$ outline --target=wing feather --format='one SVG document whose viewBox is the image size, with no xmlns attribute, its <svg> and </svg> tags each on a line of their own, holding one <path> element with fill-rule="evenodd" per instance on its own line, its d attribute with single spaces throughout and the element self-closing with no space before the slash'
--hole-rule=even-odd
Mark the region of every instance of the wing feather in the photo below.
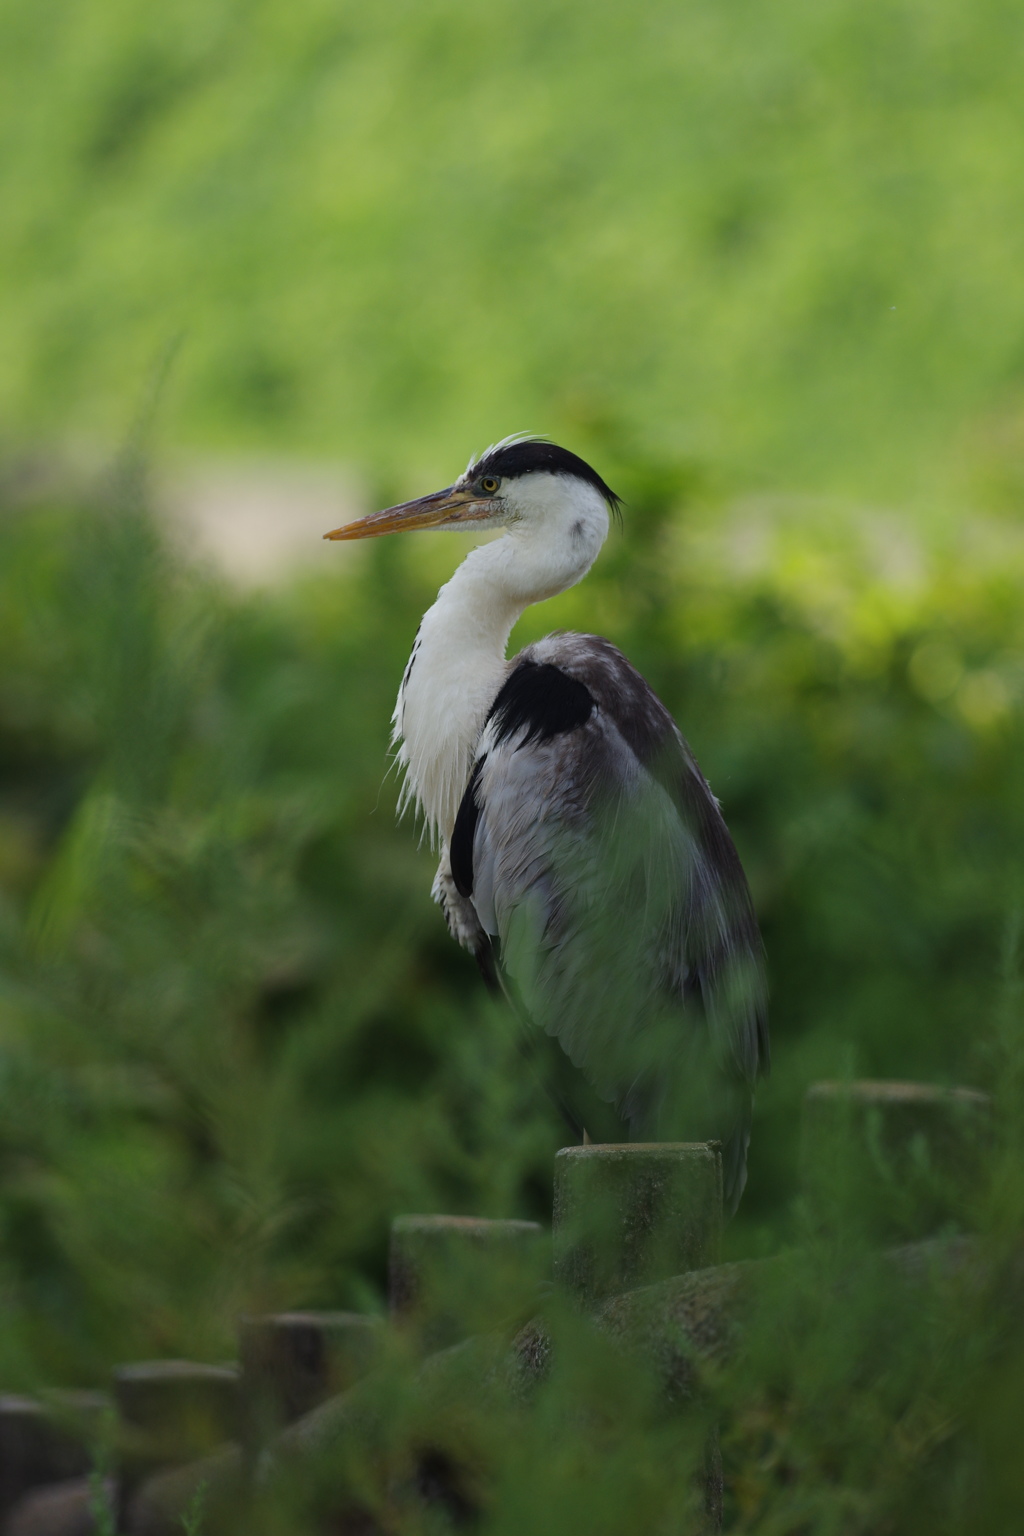
<svg viewBox="0 0 1024 1536">
<path fill-rule="evenodd" d="M 481 733 L 477 757 L 452 839 L 449 880 L 500 953 L 501 964 L 535 1022 L 556 1037 L 570 1059 L 641 1135 L 691 1139 L 718 1136 L 725 1141 L 726 1186 L 733 1206 L 743 1189 L 753 1081 L 769 1064 L 762 945 L 745 876 L 716 800 L 670 715 L 626 658 L 600 637 L 562 634 L 527 648 L 514 665 Z"/>
</svg>

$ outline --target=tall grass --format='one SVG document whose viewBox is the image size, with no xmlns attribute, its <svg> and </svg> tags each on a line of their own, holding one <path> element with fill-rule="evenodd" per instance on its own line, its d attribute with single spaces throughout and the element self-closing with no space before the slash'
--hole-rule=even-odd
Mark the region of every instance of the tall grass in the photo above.
<svg viewBox="0 0 1024 1536">
<path fill-rule="evenodd" d="M 996 0 L 589 4 L 180 0 L 165 8 L 13 2 L 0 9 L 0 389 L 6 470 L 0 474 L 0 1388 L 100 1383 L 116 1361 L 164 1355 L 225 1359 L 239 1313 L 299 1305 L 383 1309 L 388 1223 L 396 1213 L 443 1211 L 550 1219 L 552 1157 L 564 1132 L 519 1059 L 514 1034 L 428 901 L 432 858 L 396 811 L 386 747 L 389 711 L 418 620 L 454 550 L 383 540 L 332 574 L 240 596 L 167 547 L 153 518 L 139 446 L 102 482 L 26 493 L 25 464 L 105 453 L 157 362 L 163 435 L 174 450 L 314 451 L 343 459 L 391 498 L 442 483 L 469 453 L 516 427 L 547 428 L 593 458 L 627 501 L 626 523 L 584 585 L 523 617 L 517 642 L 561 625 L 609 634 L 642 670 L 679 719 L 723 805 L 750 876 L 770 958 L 775 1071 L 759 1092 L 747 1192 L 725 1244 L 744 1306 L 704 1351 L 680 1329 L 690 1292 L 662 1294 L 635 1327 L 596 1326 L 552 1292 L 524 1294 L 497 1334 L 427 1367 L 408 1333 L 391 1336 L 380 1369 L 328 1423 L 322 1455 L 266 1475 L 253 1505 L 215 1486 L 185 1524 L 295 1536 L 333 1520 L 410 1535 L 469 1525 L 491 1536 L 670 1536 L 707 1526 L 707 1479 L 722 1458 L 726 1528 L 779 1535 L 1013 1532 L 1021 1527 L 1019 1235 L 1023 1217 L 1024 1067 L 1021 961 L 1024 707 L 1019 9 Z M 822 1224 L 799 1178 L 799 1105 L 809 1082 L 860 1075 L 972 1084 L 992 1094 L 994 1126 L 970 1205 L 913 1255 L 885 1256 L 863 1220 Z M 535 1381 L 509 1340 L 530 1315 L 548 1375 Z"/>
<path fill-rule="evenodd" d="M 168 554 L 137 492 L 111 492 L 6 512 L 0 525 L 0 868 L 3 1310 L 0 1355 L 7 1383 L 96 1381 L 113 1360 L 171 1352 L 223 1358 L 237 1312 L 284 1304 L 379 1305 L 388 1219 L 405 1210 L 549 1217 L 551 1157 L 563 1133 L 519 1061 L 513 1036 L 428 900 L 432 861 L 409 826 L 397 826 L 385 748 L 389 705 L 430 583 L 414 550 L 382 543 L 356 572 L 249 598 L 227 593 Z M 769 529 L 759 562 L 745 570 L 708 533 L 731 518 L 686 476 L 622 460 L 618 470 L 631 502 L 625 542 L 612 546 L 585 587 L 526 617 L 522 638 L 559 623 L 608 631 L 646 672 L 683 724 L 723 804 L 751 876 L 770 954 L 777 1070 L 759 1094 L 748 1194 L 728 1241 L 734 1256 L 777 1251 L 797 1234 L 797 1130 L 802 1089 L 815 1077 L 861 1074 L 970 1082 L 1009 1095 L 1003 1125 L 1017 1127 L 1019 999 L 1013 913 L 1019 909 L 1022 632 L 1012 548 L 990 563 L 935 553 L 909 582 L 875 565 L 870 546 Z M 987 1219 L 1012 1228 L 1016 1185 L 1006 1157 Z"/>
</svg>

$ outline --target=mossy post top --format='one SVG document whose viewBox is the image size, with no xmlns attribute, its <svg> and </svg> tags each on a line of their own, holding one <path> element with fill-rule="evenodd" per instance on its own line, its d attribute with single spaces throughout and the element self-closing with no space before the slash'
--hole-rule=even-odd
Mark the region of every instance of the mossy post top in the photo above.
<svg viewBox="0 0 1024 1536">
<path fill-rule="evenodd" d="M 554 1277 L 587 1306 L 608 1296 L 717 1263 L 723 1219 L 722 1161 L 718 1143 L 675 1143 L 594 1144 L 564 1148 L 555 1157 L 554 1226 Z"/>
</svg>

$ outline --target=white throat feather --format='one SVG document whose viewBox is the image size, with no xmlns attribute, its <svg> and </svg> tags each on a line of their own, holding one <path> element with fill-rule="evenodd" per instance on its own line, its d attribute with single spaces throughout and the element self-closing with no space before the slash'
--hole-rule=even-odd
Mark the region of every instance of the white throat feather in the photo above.
<svg viewBox="0 0 1024 1536">
<path fill-rule="evenodd" d="M 514 624 L 527 605 L 559 593 L 582 579 L 594 561 L 608 531 L 608 509 L 602 497 L 590 486 L 557 474 L 532 474 L 511 485 L 506 536 L 472 551 L 441 590 L 422 621 L 394 708 L 392 740 L 404 777 L 399 810 L 411 804 L 423 815 L 425 832 L 433 843 L 447 842 L 472 769 L 480 733 L 509 668 L 505 650 Z"/>
</svg>

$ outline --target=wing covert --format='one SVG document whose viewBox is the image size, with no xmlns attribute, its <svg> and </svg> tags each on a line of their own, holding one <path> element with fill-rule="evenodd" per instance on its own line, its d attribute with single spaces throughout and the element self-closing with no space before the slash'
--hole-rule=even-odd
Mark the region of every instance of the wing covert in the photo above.
<svg viewBox="0 0 1024 1536">
<path fill-rule="evenodd" d="M 760 938 L 744 873 L 716 801 L 669 713 L 620 652 L 599 637 L 557 634 L 522 652 L 489 714 L 450 844 L 452 881 L 500 952 L 501 963 L 535 1022 L 555 1037 L 601 1095 L 631 1119 L 636 1132 L 664 1139 L 724 1138 L 727 1185 L 734 1205 L 743 1186 L 753 1079 L 767 1067 L 766 991 Z"/>
</svg>

